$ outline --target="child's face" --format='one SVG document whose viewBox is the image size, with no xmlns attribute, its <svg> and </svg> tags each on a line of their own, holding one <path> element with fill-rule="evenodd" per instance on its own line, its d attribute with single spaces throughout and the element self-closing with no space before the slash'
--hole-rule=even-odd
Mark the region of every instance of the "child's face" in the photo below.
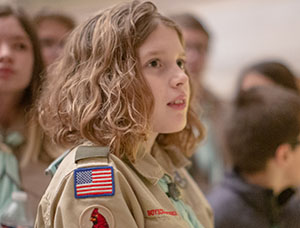
<svg viewBox="0 0 300 228">
<path fill-rule="evenodd" d="M 189 79 L 185 72 L 185 53 L 176 31 L 175 30 L 164 25 L 160 24 L 148 37 L 138 50 L 139 60 L 143 75 L 151 89 L 154 97 L 154 112 L 152 118 L 152 130 L 156 133 L 171 133 L 180 131 L 185 127 L 187 119 L 187 113 L 189 102 L 190 91 L 189 84 Z"/>
</svg>

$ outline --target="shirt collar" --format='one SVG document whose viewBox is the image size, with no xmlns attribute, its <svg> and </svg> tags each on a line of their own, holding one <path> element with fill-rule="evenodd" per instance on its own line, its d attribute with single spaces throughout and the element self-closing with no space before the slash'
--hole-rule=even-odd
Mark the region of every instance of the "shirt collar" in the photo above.
<svg viewBox="0 0 300 228">
<path fill-rule="evenodd" d="M 276 197 L 271 189 L 248 183 L 244 180 L 240 174 L 233 170 L 234 171 L 226 172 L 225 177 L 226 177 L 223 181 L 224 185 L 235 191 L 237 194 L 254 207 L 262 211 L 270 211 L 270 201 L 272 200 L 277 203 L 274 206 L 280 207 L 286 204 L 291 198 L 295 194 L 295 190 L 291 188 L 287 188 L 278 195 Z"/>
<path fill-rule="evenodd" d="M 138 151 L 137 158 L 135 162 L 131 164 L 137 172 L 149 181 L 150 183 L 155 184 L 163 177 L 163 175 L 167 173 L 172 177 L 176 169 L 184 167 L 190 164 L 190 162 L 183 154 L 179 149 L 174 146 L 170 146 L 163 149 L 155 142 L 152 149 L 152 153 L 146 153 L 143 147 Z"/>
</svg>

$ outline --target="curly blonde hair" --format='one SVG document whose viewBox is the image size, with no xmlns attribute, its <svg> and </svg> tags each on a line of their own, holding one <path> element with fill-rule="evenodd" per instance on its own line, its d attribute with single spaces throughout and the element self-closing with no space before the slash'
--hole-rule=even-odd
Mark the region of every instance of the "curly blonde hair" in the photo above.
<svg viewBox="0 0 300 228">
<path fill-rule="evenodd" d="M 176 30 L 182 43 L 182 34 L 174 22 L 158 13 L 155 5 L 150 2 L 133 1 L 128 3 L 122 3 L 97 14 L 75 29 L 68 40 L 63 54 L 57 63 L 49 70 L 39 104 L 40 114 L 40 122 L 47 133 L 53 138 L 56 143 L 66 146 L 74 146 L 89 140 L 96 145 L 109 146 L 112 152 L 120 157 L 125 155 L 134 162 L 139 147 L 146 140 L 150 128 L 149 121 L 153 111 L 154 101 L 153 95 L 140 70 L 137 54 L 137 50 L 160 22 Z M 164 147 L 173 144 L 189 155 L 195 143 L 202 138 L 203 134 L 202 126 L 193 111 L 189 108 L 187 126 L 180 133 L 159 135 L 157 142 Z"/>
</svg>

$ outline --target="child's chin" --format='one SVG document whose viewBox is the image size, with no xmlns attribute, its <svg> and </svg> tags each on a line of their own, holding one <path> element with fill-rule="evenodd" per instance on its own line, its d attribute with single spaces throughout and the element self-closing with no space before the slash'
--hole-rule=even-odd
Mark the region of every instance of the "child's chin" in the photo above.
<svg viewBox="0 0 300 228">
<path fill-rule="evenodd" d="M 181 131 L 185 128 L 186 125 L 182 125 L 184 126 L 173 128 L 175 129 L 170 129 L 169 131 L 164 133 L 164 134 L 168 134 L 177 133 Z"/>
</svg>

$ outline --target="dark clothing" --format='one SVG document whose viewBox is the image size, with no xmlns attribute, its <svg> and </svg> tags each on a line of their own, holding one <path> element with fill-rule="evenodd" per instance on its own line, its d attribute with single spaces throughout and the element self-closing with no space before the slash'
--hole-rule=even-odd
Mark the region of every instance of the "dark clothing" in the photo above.
<svg viewBox="0 0 300 228">
<path fill-rule="evenodd" d="M 223 181 L 206 196 L 213 209 L 215 217 L 215 228 L 286 228 L 300 228 L 300 198 L 299 193 L 294 194 L 295 190 L 289 189 L 285 190 L 277 197 L 275 197 L 272 190 L 253 185 L 245 182 L 245 180 L 235 172 L 226 173 Z"/>
</svg>

